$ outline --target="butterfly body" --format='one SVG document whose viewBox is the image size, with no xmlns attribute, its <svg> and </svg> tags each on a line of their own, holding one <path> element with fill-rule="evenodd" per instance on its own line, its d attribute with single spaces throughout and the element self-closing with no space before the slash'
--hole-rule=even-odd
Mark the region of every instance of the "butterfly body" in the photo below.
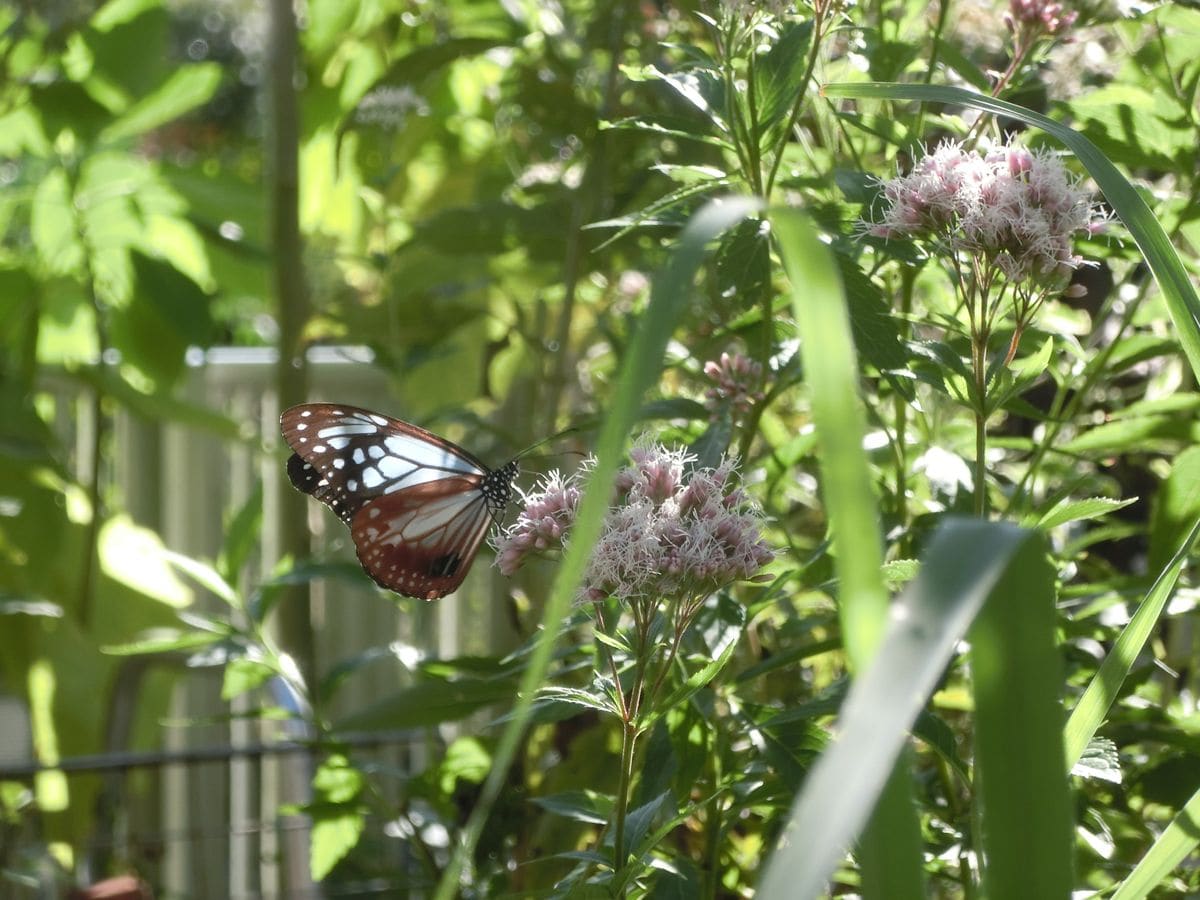
<svg viewBox="0 0 1200 900">
<path fill-rule="evenodd" d="M 282 434 L 293 451 L 286 468 L 293 486 L 326 504 L 349 526 L 361 565 L 379 585 L 405 595 L 430 600 L 444 596 L 460 586 L 492 522 L 507 507 L 518 470 L 517 459 L 493 471 L 461 447 L 415 425 L 355 407 L 318 402 L 289 408 L 280 418 Z"/>
</svg>

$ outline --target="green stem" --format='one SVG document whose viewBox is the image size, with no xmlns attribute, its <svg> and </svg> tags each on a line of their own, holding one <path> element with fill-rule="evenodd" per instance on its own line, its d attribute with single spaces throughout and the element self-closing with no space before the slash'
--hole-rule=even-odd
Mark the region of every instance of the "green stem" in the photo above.
<svg viewBox="0 0 1200 900">
<path fill-rule="evenodd" d="M 972 351 L 973 363 L 976 385 L 976 404 L 975 414 L 976 436 L 976 454 L 974 472 L 974 514 L 980 518 L 987 518 L 986 465 L 986 428 L 987 414 L 986 391 L 987 387 L 986 356 L 987 333 L 983 332 L 974 337 Z"/>
<path fill-rule="evenodd" d="M 625 827 L 633 770 L 634 751 L 638 734 L 636 723 L 627 720 L 624 724 L 622 735 L 622 749 L 615 814 L 613 860 L 614 884 L 622 885 L 624 880 L 623 875 L 628 857 L 628 852 L 625 846 Z M 623 897 L 625 893 L 623 886 L 619 890 L 618 896 Z"/>
<path fill-rule="evenodd" d="M 908 400 L 898 391 L 894 396 L 895 434 L 894 442 L 896 462 L 896 511 L 897 523 L 902 532 L 901 549 L 906 553 L 909 545 L 907 491 L 907 448 Z M 900 308 L 899 326 L 901 340 L 907 342 L 911 337 L 911 314 L 916 273 L 912 267 L 903 267 L 901 277 Z"/>
</svg>

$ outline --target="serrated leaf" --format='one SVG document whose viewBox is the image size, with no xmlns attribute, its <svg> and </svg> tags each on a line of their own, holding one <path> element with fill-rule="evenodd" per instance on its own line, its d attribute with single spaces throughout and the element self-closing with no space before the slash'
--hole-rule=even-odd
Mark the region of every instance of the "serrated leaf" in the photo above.
<svg viewBox="0 0 1200 900">
<path fill-rule="evenodd" d="M 493 757 L 478 739 L 471 737 L 464 737 L 456 740 L 447 749 L 444 758 L 438 768 L 437 773 L 440 787 L 444 795 L 451 796 L 460 780 L 472 784 L 480 784 L 490 771 Z"/>
<path fill-rule="evenodd" d="M 316 881 L 323 880 L 358 842 L 364 828 L 365 819 L 362 813 L 356 810 L 341 810 L 334 812 L 311 812 L 312 820 L 310 851 L 310 869 L 312 878 Z"/>
<path fill-rule="evenodd" d="M 704 115 L 723 133 L 728 132 L 728 128 L 724 120 L 724 85 L 715 72 L 703 69 L 696 69 L 673 73 L 665 73 L 652 65 L 641 68 L 644 79 L 656 78 L 672 88 L 676 93 Z"/>
<path fill-rule="evenodd" d="M 1123 780 L 1118 750 L 1114 742 L 1106 738 L 1093 738 L 1069 773 L 1074 776 L 1120 784 Z"/>
<path fill-rule="evenodd" d="M 695 184 L 728 178 L 728 173 L 721 169 L 711 166 L 691 165 L 657 164 L 651 168 L 663 174 L 673 181 L 679 184 Z"/>
<path fill-rule="evenodd" d="M 1098 518 L 1137 502 L 1137 497 L 1124 500 L 1097 497 L 1078 500 L 1064 499 L 1048 511 L 1036 522 L 1034 527 L 1044 530 L 1048 530 L 1070 522 L 1088 520 Z"/>
<path fill-rule="evenodd" d="M 799 101 L 808 60 L 808 51 L 812 33 L 812 20 L 784 23 L 778 39 L 767 53 L 757 59 L 754 72 L 757 89 L 758 113 L 757 118 L 760 134 L 764 134 L 783 121 L 795 104 Z"/>
<path fill-rule="evenodd" d="M 677 120 L 666 117 L 659 117 L 652 119 L 637 117 L 631 117 L 620 120 L 599 122 L 601 130 L 630 130 L 704 143 L 732 152 L 734 148 L 729 142 L 714 136 L 688 130 L 689 120 L 681 118 L 676 121 L 676 128 L 669 123 Z"/>
<path fill-rule="evenodd" d="M 549 701 L 556 701 L 584 707 L 607 713 L 613 712 L 611 705 L 600 699 L 590 692 L 580 689 L 564 687 L 550 686 L 544 688 L 538 692 L 538 700 Z"/>
<path fill-rule="evenodd" d="M 345 804 L 357 798 L 366 786 L 367 782 L 362 772 L 352 765 L 344 754 L 333 754 L 321 762 L 313 777 L 313 789 L 318 803 Z"/>
<path fill-rule="evenodd" d="M 646 836 L 655 821 L 667 808 L 671 798 L 669 792 L 664 792 L 646 803 L 628 812 L 625 823 L 625 850 L 627 854 L 639 851 Z"/>
<path fill-rule="evenodd" d="M 898 559 L 884 563 L 881 572 L 883 579 L 891 590 L 902 586 L 916 577 L 920 568 L 919 560 L 911 559 Z"/>
</svg>

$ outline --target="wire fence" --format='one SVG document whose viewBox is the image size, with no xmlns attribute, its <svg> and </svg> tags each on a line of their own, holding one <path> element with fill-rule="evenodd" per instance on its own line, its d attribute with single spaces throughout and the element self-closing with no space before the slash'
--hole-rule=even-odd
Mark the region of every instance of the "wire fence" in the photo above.
<svg viewBox="0 0 1200 900">
<path fill-rule="evenodd" d="M 16 696 L 0 697 L 0 808 L 18 811 L 0 819 L 0 900 L 70 896 L 71 886 L 100 880 L 113 872 L 134 872 L 157 900 L 204 900 L 208 898 L 421 897 L 429 876 L 403 837 L 413 824 L 370 815 L 359 843 L 371 865 L 357 864 L 318 887 L 308 877 L 309 820 L 280 810 L 310 800 L 313 752 L 287 724 L 259 719 L 248 697 L 229 703 L 221 699 L 219 659 L 202 669 L 182 653 L 122 659 L 111 684 L 95 686 L 105 731 L 102 752 L 38 764 L 28 711 Z M 264 527 L 257 556 L 243 574 L 243 590 L 268 574 L 278 558 L 273 512 L 282 455 L 262 452 L 277 441 L 278 404 L 272 390 L 274 350 L 220 349 L 189 354 L 189 376 L 180 397 L 197 408 L 219 411 L 242 425 L 249 439 L 229 442 L 183 421 L 149 421 L 122 410 L 115 415 L 103 477 L 135 522 L 156 532 L 170 550 L 204 560 L 217 557 L 226 515 L 263 486 Z M 396 665 L 363 667 L 339 692 L 332 717 L 362 708 L 401 687 L 405 658 L 487 652 L 500 614 L 467 586 L 454 598 L 400 609 L 379 597 L 364 577 L 362 588 L 312 584 L 312 608 L 318 655 L 327 666 L 381 645 L 393 647 Z M 390 385 L 362 348 L 314 348 L 309 355 L 313 399 L 340 400 L 397 412 Z M 406 776 L 424 770 L 446 734 L 422 731 L 350 736 L 356 763 Z M 48 379 L 45 391 L 55 400 L 56 428 L 82 481 L 90 478 L 88 452 L 98 425 L 88 412 L 93 406 L 77 381 Z M 346 533 L 318 504 L 311 504 L 310 523 L 321 553 L 351 555 Z M 218 600 L 200 594 L 189 609 L 217 616 L 228 614 Z M 34 798 L 64 797 L 69 810 L 36 809 Z M 395 809 L 403 809 L 397 785 Z"/>
</svg>

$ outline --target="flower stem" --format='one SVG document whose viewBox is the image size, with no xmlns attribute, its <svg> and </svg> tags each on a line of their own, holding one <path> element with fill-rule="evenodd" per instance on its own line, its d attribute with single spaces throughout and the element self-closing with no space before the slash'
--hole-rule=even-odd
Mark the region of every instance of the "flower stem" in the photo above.
<svg viewBox="0 0 1200 900">
<path fill-rule="evenodd" d="M 987 405 L 986 401 L 987 379 L 987 360 L 986 356 L 987 332 L 983 331 L 973 337 L 972 359 L 976 384 L 976 404 L 975 413 L 976 447 L 974 473 L 974 514 L 980 518 L 987 518 L 986 464 L 986 439 Z"/>
<path fill-rule="evenodd" d="M 622 750 L 615 812 L 613 857 L 614 885 L 622 885 L 625 866 L 629 854 L 625 846 L 625 824 L 632 780 L 634 753 L 638 732 L 636 724 L 631 721 L 625 721 L 622 733 Z M 623 887 L 618 887 L 618 896 L 623 897 L 625 892 Z"/>
</svg>

